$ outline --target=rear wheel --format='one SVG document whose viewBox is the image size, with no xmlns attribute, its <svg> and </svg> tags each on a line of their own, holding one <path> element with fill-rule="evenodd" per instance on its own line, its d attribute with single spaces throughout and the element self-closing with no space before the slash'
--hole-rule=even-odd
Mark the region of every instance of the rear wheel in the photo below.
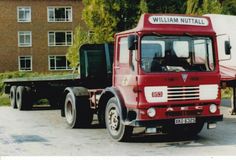
<svg viewBox="0 0 236 160">
<path fill-rule="evenodd" d="M 21 110 L 28 110 L 32 109 L 33 101 L 32 97 L 31 90 L 29 87 L 19 86 L 18 86 L 16 90 L 16 104 L 18 109 Z"/>
<path fill-rule="evenodd" d="M 107 129 L 109 134 L 114 140 L 119 141 L 128 141 L 131 136 L 133 131 L 133 127 L 129 126 L 126 126 L 122 123 L 117 101 L 114 97 L 110 99 L 107 104 L 105 114 L 105 120 Z"/>
<path fill-rule="evenodd" d="M 80 97 L 76 97 L 73 93 L 69 92 L 66 97 L 65 101 L 65 105 L 64 107 L 65 111 L 65 115 L 67 123 L 71 128 L 75 128 L 88 127 L 90 126 L 93 119 L 93 113 L 91 107 L 90 109 L 90 105 L 89 100 L 87 96 Z"/>
<path fill-rule="evenodd" d="M 14 86 L 11 86 L 10 91 L 10 103 L 12 108 L 17 109 L 16 100 L 16 88 L 18 87 Z"/>
</svg>

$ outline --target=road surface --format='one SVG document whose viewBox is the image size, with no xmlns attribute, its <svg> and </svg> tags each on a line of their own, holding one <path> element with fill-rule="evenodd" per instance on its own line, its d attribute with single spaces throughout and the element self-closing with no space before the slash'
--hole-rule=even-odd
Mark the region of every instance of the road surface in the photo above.
<svg viewBox="0 0 236 160">
<path fill-rule="evenodd" d="M 217 129 L 207 130 L 205 125 L 199 136 L 188 139 L 175 139 L 165 136 L 159 136 L 139 137 L 133 138 L 131 142 L 127 143 L 114 142 L 108 135 L 106 130 L 102 128 L 98 128 L 95 121 L 91 129 L 69 129 L 65 123 L 65 119 L 60 117 L 60 112 L 57 110 L 44 110 L 22 111 L 14 110 L 9 107 L 0 107 L 0 156 L 16 156 L 29 156 L 27 155 L 36 156 L 40 155 L 51 156 L 85 156 L 83 155 L 90 156 L 96 155 L 101 156 L 111 155 L 109 156 L 125 155 L 136 156 L 140 155 L 149 156 L 196 156 L 200 155 L 205 156 L 216 156 L 220 155 L 225 156 L 232 155 L 236 155 L 236 116 L 231 116 L 229 113 L 229 107 L 222 107 L 221 109 L 224 114 L 224 121 L 217 123 Z"/>
</svg>

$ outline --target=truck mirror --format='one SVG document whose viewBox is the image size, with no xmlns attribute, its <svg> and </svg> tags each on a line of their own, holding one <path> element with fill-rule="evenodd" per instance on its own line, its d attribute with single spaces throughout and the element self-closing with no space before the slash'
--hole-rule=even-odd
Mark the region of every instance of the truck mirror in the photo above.
<svg viewBox="0 0 236 160">
<path fill-rule="evenodd" d="M 136 35 L 129 35 L 128 38 L 128 48 L 129 50 L 133 50 L 137 49 L 138 36 Z"/>
<path fill-rule="evenodd" d="M 230 41 L 225 41 L 225 53 L 226 55 L 230 55 L 231 53 L 231 48 L 232 48 L 230 44 Z"/>
</svg>

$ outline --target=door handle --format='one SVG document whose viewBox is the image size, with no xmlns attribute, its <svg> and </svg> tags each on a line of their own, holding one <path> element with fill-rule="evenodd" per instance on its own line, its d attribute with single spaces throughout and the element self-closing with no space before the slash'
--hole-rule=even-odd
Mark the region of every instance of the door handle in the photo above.
<svg viewBox="0 0 236 160">
<path fill-rule="evenodd" d="M 115 69 L 120 69 L 120 67 L 118 66 L 116 66 Z"/>
</svg>

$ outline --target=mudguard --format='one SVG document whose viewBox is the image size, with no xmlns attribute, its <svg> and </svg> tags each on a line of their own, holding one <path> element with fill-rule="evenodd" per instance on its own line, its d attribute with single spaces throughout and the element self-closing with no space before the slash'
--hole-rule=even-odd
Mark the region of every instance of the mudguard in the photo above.
<svg viewBox="0 0 236 160">
<path fill-rule="evenodd" d="M 66 89 L 65 87 L 64 94 L 63 98 L 64 98 L 62 101 L 62 103 L 64 103 L 66 95 L 68 94 L 66 93 L 72 92 L 75 97 L 80 96 L 89 96 L 89 94 L 88 89 L 87 89 L 83 87 L 67 87 Z M 65 117 L 65 114 L 64 107 L 65 106 L 61 107 L 61 116 L 64 117 Z"/>
<path fill-rule="evenodd" d="M 89 96 L 89 93 L 87 88 L 81 87 L 67 87 L 64 92 L 65 94 L 69 92 L 72 92 L 76 97 L 83 96 Z"/>
<path fill-rule="evenodd" d="M 122 123 L 124 123 L 126 119 L 127 115 L 127 109 L 125 105 L 124 100 L 122 95 L 118 89 L 113 87 L 109 87 L 105 89 L 104 89 L 101 95 L 101 97 L 99 101 L 100 104 L 104 102 L 100 102 L 100 100 L 102 101 L 106 99 L 107 100 L 106 104 L 108 101 L 111 97 L 115 97 L 118 103 L 119 111 L 121 117 Z M 108 98 L 109 96 L 109 99 Z"/>
</svg>

